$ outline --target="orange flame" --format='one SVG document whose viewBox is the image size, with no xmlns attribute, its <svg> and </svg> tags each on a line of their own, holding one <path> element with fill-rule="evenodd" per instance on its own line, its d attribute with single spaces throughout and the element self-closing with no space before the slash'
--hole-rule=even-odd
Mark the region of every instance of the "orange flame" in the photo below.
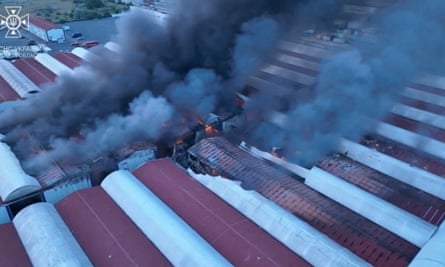
<svg viewBox="0 0 445 267">
<path fill-rule="evenodd" d="M 206 136 L 210 137 L 219 135 L 219 131 L 215 128 L 208 124 L 206 125 L 205 126 L 205 132 Z"/>
</svg>

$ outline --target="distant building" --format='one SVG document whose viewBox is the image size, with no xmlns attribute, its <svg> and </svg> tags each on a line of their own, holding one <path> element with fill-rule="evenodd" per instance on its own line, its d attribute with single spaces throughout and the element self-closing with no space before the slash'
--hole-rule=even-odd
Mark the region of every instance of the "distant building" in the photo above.
<svg viewBox="0 0 445 267">
<path fill-rule="evenodd" d="M 65 35 L 64 31 L 62 27 L 39 17 L 30 17 L 30 20 L 28 30 L 31 33 L 35 35 L 41 39 L 47 42 L 57 42 L 61 43 L 65 41 Z"/>
<path fill-rule="evenodd" d="M 144 4 L 145 1 L 143 0 L 115 0 L 116 3 L 131 4 L 137 6 Z"/>
<path fill-rule="evenodd" d="M 158 11 L 165 14 L 170 13 L 172 6 L 173 3 L 177 1 L 175 0 L 148 0 L 146 1 L 147 5 L 148 5 L 157 11 Z"/>
<path fill-rule="evenodd" d="M 168 15 L 164 13 L 154 10 L 150 7 L 140 6 L 131 6 L 130 9 L 132 11 L 139 10 L 145 12 L 146 15 L 151 17 L 153 20 L 155 22 L 160 25 L 165 25 Z"/>
<path fill-rule="evenodd" d="M 147 162 L 156 158 L 156 147 L 152 144 L 140 142 L 141 143 L 135 143 L 127 146 L 119 151 L 116 156 L 118 161 L 119 161 L 118 165 L 118 169 L 121 169 L 130 171 L 134 170 L 143 164 Z"/>
</svg>

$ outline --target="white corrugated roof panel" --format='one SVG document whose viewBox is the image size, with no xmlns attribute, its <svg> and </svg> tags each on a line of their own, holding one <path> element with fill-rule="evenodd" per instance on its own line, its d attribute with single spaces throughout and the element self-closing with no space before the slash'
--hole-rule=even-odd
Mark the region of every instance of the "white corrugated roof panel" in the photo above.
<svg viewBox="0 0 445 267">
<path fill-rule="evenodd" d="M 128 171 L 119 170 L 112 173 L 106 177 L 101 186 L 107 193 L 127 215 L 139 228 L 157 247 L 174 266 L 208 266 L 210 262 L 212 266 L 231 266 L 231 264 L 185 222 L 161 200 Z"/>
<path fill-rule="evenodd" d="M 44 53 L 39 53 L 35 58 L 35 59 L 47 68 L 58 76 L 65 72 L 72 72 L 72 69 L 63 64 L 59 61 L 53 57 L 48 54 Z"/>
<path fill-rule="evenodd" d="M 346 139 L 342 139 L 338 147 L 338 152 L 343 154 L 352 159 L 360 163 L 376 170 L 384 174 L 394 178 L 402 182 L 410 185 L 439 198 L 445 200 L 445 179 L 436 175 L 389 156 Z"/>
<path fill-rule="evenodd" d="M 381 121 L 376 129 L 375 133 L 389 139 L 400 143 L 413 148 L 427 153 L 442 159 L 445 159 L 445 143 L 407 130 L 397 127 L 393 125 L 382 122 Z"/>
<path fill-rule="evenodd" d="M 67 267 L 84 267 L 93 266 L 76 240 L 67 226 L 62 219 L 53 205 L 48 203 L 36 203 L 21 210 L 13 219 L 13 223 L 29 257 L 34 267 L 62 266 Z"/>
<path fill-rule="evenodd" d="M 236 182 L 219 177 L 214 177 L 207 175 L 201 175 L 189 170 L 189 174 L 244 215 L 253 221 L 258 225 L 307 261 L 315 266 L 371 266 L 366 262 L 308 224 L 254 191 L 246 191 Z"/>
<path fill-rule="evenodd" d="M 411 262 L 408 267 L 426 267 L 424 266 L 433 267 L 445 267 L 445 255 L 444 251 L 445 237 L 445 225 L 443 222 L 435 234 L 428 242 L 428 243 L 423 246 L 419 252 Z"/>
<path fill-rule="evenodd" d="M 0 74 L 3 78 L 17 93 L 21 97 L 26 97 L 30 95 L 30 93 L 37 92 L 41 89 L 37 86 L 21 72 L 10 62 L 5 60 L 0 60 Z"/>
<path fill-rule="evenodd" d="M 399 236 L 418 247 L 422 247 L 434 233 L 437 227 L 392 204 L 345 181 L 317 167 L 313 167 L 304 178 L 307 185 L 357 213 Z"/>
<path fill-rule="evenodd" d="M 26 174 L 23 170 L 18 160 L 7 144 L 0 142 L 0 195 L 3 201 L 6 202 L 16 198 L 38 190 L 42 187 L 40 185 L 36 179 Z"/>
</svg>

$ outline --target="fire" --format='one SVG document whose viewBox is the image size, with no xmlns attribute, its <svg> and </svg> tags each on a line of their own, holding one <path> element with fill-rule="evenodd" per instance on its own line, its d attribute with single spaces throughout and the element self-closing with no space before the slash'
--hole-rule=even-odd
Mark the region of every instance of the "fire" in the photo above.
<svg viewBox="0 0 445 267">
<path fill-rule="evenodd" d="M 281 155 L 278 151 L 279 151 L 279 148 L 273 147 L 271 152 L 269 153 L 273 156 L 282 160 L 285 160 L 285 157 Z"/>
<path fill-rule="evenodd" d="M 205 133 L 207 137 L 210 137 L 219 135 L 220 133 L 217 129 L 208 124 L 206 124 L 205 127 Z"/>
<path fill-rule="evenodd" d="M 219 174 L 215 169 L 211 169 L 210 175 L 213 176 L 219 176 Z"/>
</svg>

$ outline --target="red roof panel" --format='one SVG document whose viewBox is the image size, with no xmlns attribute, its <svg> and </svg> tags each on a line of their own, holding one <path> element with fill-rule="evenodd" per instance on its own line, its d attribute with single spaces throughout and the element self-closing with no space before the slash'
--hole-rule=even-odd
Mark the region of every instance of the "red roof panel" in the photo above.
<svg viewBox="0 0 445 267">
<path fill-rule="evenodd" d="M 280 61 L 275 59 L 267 63 L 269 63 L 269 64 L 281 67 L 287 70 L 295 71 L 295 72 L 307 75 L 312 76 L 314 77 L 318 75 L 319 72 L 305 67 L 293 65 L 285 62 Z"/>
<path fill-rule="evenodd" d="M 431 112 L 440 115 L 444 116 L 445 114 L 445 107 L 440 106 L 414 99 L 407 97 L 403 97 L 400 99 L 400 103 L 419 109 Z"/>
<path fill-rule="evenodd" d="M 31 16 L 29 19 L 29 23 L 34 25 L 44 30 L 48 30 L 56 28 L 60 28 L 61 27 L 57 25 L 40 17 Z"/>
<path fill-rule="evenodd" d="M 292 56 L 306 60 L 311 61 L 317 63 L 321 63 L 322 59 L 307 55 L 290 51 L 283 49 L 279 48 L 281 49 L 278 49 L 279 53 L 284 54 L 291 56 Z"/>
<path fill-rule="evenodd" d="M 251 221 L 192 178 L 168 158 L 149 162 L 133 172 L 137 177 L 182 218 L 225 257 L 236 266 L 310 266 L 302 258 L 295 254 Z"/>
<path fill-rule="evenodd" d="M 390 257 L 394 254 L 402 262 L 407 265 L 420 249 L 401 238 L 310 188 L 303 183 L 283 173 L 274 167 L 231 144 L 223 138 L 219 137 L 203 139 L 190 149 L 190 153 L 202 162 L 224 176 L 242 182 L 242 186 L 256 191 L 291 212 L 351 251 L 375 266 L 387 266 L 386 264 L 378 265 L 385 251 L 390 251 Z"/>
<path fill-rule="evenodd" d="M 52 55 L 52 56 L 65 65 L 73 69 L 73 68 L 77 67 L 81 65 L 82 59 L 79 57 L 71 53 L 64 52 L 60 52 Z"/>
<path fill-rule="evenodd" d="M 12 223 L 0 224 L 0 266 L 5 266 L 31 267 L 32 265 L 20 240 L 14 227 Z"/>
<path fill-rule="evenodd" d="M 386 122 L 393 125 L 421 135 L 427 136 L 445 143 L 445 130 L 434 126 L 401 116 L 391 113 L 386 116 L 384 120 Z"/>
<path fill-rule="evenodd" d="M 445 216 L 445 201 L 435 197 L 422 191 L 383 174 L 377 171 L 345 157 L 341 155 L 335 155 L 321 161 L 318 165 L 327 171 L 381 198 L 433 224 L 438 225 L 442 222 Z"/>
<path fill-rule="evenodd" d="M 6 101 L 8 101 L 20 99 L 20 97 L 8 83 L 1 77 L 0 78 L 0 103 Z"/>
<path fill-rule="evenodd" d="M 161 253 L 113 201 L 100 187 L 92 187 L 94 188 L 78 191 L 56 204 L 56 208 L 91 261 L 94 266 L 145 266 L 149 263 L 153 266 L 172 266 Z"/>
<path fill-rule="evenodd" d="M 361 140 L 361 144 L 374 149 L 382 153 L 419 168 L 443 177 L 445 177 L 445 160 L 440 159 L 431 155 L 415 149 L 408 147 L 404 145 L 377 135 L 373 135 L 370 139 L 364 140 L 366 139 Z"/>
<path fill-rule="evenodd" d="M 443 96 L 445 96 L 445 90 L 440 88 L 435 87 L 422 84 L 415 83 L 415 84 L 410 85 L 410 87 L 426 92 Z"/>
<path fill-rule="evenodd" d="M 45 83 L 55 81 L 56 75 L 33 58 L 23 58 L 17 60 L 13 62 L 14 66 L 18 69 L 34 83 L 39 86 Z"/>
</svg>

